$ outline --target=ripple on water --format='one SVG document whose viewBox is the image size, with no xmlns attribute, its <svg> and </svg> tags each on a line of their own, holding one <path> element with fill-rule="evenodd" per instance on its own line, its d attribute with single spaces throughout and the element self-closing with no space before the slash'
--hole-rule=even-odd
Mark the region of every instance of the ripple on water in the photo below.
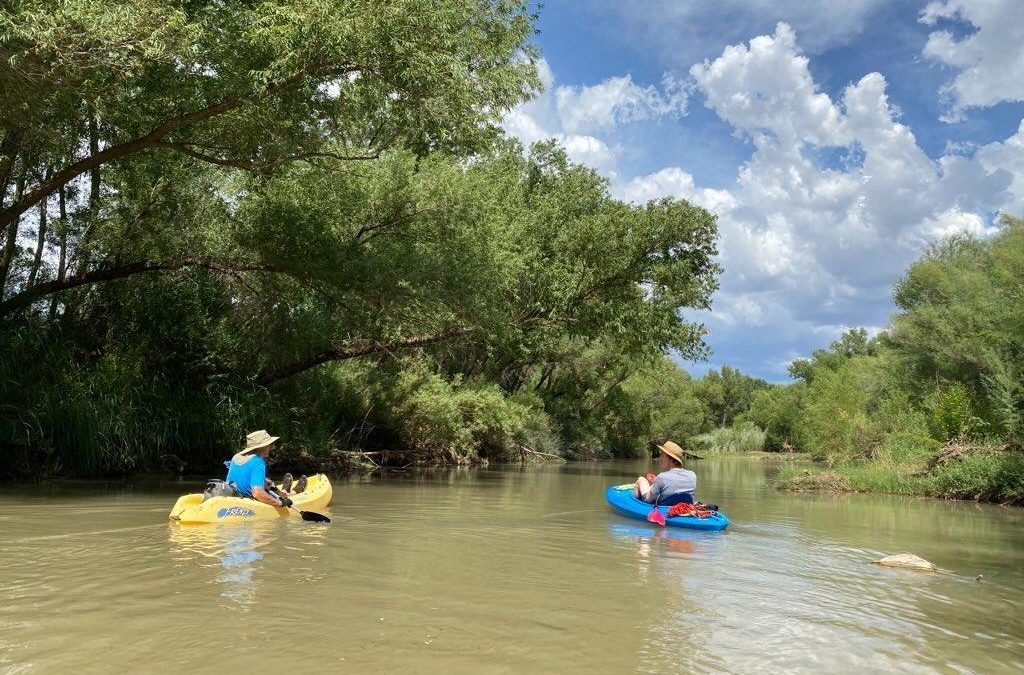
<svg viewBox="0 0 1024 675">
<path fill-rule="evenodd" d="M 314 645 L 321 669 L 463 673 L 492 672 L 1012 672 L 1021 668 L 1023 554 L 1014 519 L 1003 522 L 1002 511 L 966 511 L 927 503 L 794 496 L 769 490 L 759 464 L 701 464 L 701 481 L 734 520 L 726 534 L 660 529 L 613 515 L 603 503 L 603 487 L 640 468 L 575 465 L 566 470 L 460 472 L 337 484 L 330 527 L 290 520 L 244 526 L 187 528 L 164 521 L 169 495 L 128 494 L 115 506 L 90 497 L 18 510 L 18 502 L 4 504 L 4 536 L 0 544 L 0 670 L 52 673 L 160 670 L 152 657 L 174 647 L 166 672 L 209 672 L 229 662 L 233 669 L 290 670 L 302 660 L 296 645 Z M 925 575 L 871 566 L 870 561 L 905 546 L 955 572 Z M 986 583 L 974 583 L 975 568 L 986 573 Z"/>
</svg>

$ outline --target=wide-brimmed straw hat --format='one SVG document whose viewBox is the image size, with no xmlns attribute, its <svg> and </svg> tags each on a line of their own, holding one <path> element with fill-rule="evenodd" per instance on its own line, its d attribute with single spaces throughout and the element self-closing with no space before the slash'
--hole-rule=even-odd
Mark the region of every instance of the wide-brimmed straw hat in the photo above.
<svg viewBox="0 0 1024 675">
<path fill-rule="evenodd" d="M 275 437 L 268 434 L 267 430 L 259 430 L 248 434 L 246 437 L 246 446 L 241 452 L 248 453 L 253 451 L 270 445 L 279 439 L 279 437 Z"/>
<path fill-rule="evenodd" d="M 671 441 L 667 441 L 661 445 L 657 445 L 660 451 L 674 459 L 681 464 L 683 463 L 684 451 L 679 445 Z"/>
</svg>

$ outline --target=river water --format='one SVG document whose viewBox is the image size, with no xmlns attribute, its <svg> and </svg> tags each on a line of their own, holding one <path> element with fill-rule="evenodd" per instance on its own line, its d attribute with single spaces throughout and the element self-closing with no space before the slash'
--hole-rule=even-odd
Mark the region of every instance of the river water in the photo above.
<svg viewBox="0 0 1024 675">
<path fill-rule="evenodd" d="M 290 520 L 262 524 L 186 527 L 165 520 L 176 494 L 199 489 L 199 482 L 6 486 L 0 492 L 0 673 L 208 673 L 265 672 L 530 673 L 1022 672 L 1024 660 L 1024 509 L 881 496 L 778 493 L 767 483 L 780 464 L 767 460 L 723 458 L 694 462 L 703 499 L 717 502 L 734 523 L 726 533 L 693 533 L 659 528 L 613 515 L 602 500 L 605 485 L 626 482 L 650 465 L 639 462 L 416 472 L 336 480 L 331 525 Z M 944 573 L 925 574 L 873 566 L 871 560 L 897 552 L 913 552 L 943 567 Z"/>
</svg>

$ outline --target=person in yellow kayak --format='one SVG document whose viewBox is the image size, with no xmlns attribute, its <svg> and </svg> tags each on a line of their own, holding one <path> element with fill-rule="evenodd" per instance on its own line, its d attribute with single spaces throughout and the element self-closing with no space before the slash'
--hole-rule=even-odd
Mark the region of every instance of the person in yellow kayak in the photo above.
<svg viewBox="0 0 1024 675">
<path fill-rule="evenodd" d="M 660 451 L 659 466 L 663 471 L 651 480 L 650 475 L 638 477 L 633 489 L 634 496 L 648 503 L 663 506 L 670 506 L 680 503 L 693 503 L 697 486 L 697 478 L 694 472 L 683 468 L 684 450 L 673 441 L 667 441 L 662 445 L 657 445 Z"/>
<path fill-rule="evenodd" d="M 241 495 L 253 498 L 267 505 L 289 507 L 293 505 L 291 499 L 268 483 L 266 477 L 266 460 L 279 437 L 272 436 L 265 430 L 258 430 L 247 435 L 245 448 L 236 454 L 228 463 L 226 482 L 234 487 Z"/>
</svg>

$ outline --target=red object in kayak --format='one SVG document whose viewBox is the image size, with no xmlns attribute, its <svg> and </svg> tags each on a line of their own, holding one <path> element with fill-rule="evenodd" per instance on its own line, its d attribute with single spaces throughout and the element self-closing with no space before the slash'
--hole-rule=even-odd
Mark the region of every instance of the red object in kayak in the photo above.
<svg viewBox="0 0 1024 675">
<path fill-rule="evenodd" d="M 650 512 L 647 517 L 648 521 L 662 526 L 666 526 L 666 517 L 656 505 Z"/>
</svg>

